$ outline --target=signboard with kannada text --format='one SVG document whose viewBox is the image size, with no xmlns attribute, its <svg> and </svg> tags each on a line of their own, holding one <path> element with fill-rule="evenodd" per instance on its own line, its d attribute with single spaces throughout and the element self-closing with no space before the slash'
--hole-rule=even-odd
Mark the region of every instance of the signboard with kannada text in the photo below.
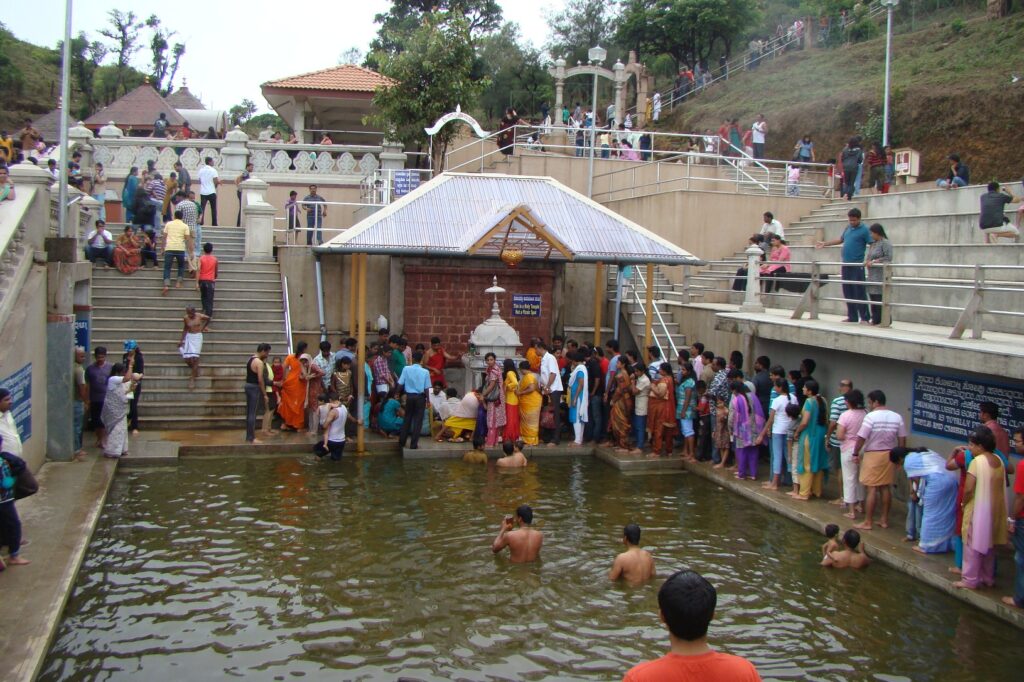
<svg viewBox="0 0 1024 682">
<path fill-rule="evenodd" d="M 13 417 L 22 442 L 28 441 L 32 435 L 31 404 L 32 374 L 32 364 L 30 362 L 14 373 L 0 381 L 0 387 L 6 388 L 11 392 Z"/>
<path fill-rule="evenodd" d="M 394 172 L 394 196 L 397 197 L 403 196 L 411 192 L 419 186 L 420 182 L 420 176 L 418 172 L 413 170 L 398 170 Z"/>
<path fill-rule="evenodd" d="M 911 427 L 912 433 L 925 434 L 965 442 L 969 433 L 978 426 L 978 407 L 981 402 L 988 401 L 998 404 L 1000 413 L 999 422 L 1010 432 L 1024 425 L 1024 384 L 997 383 L 973 378 L 941 374 L 917 370 L 913 373 Z"/>
<path fill-rule="evenodd" d="M 512 317 L 541 317 L 541 294 L 513 294 L 512 299 Z"/>
</svg>

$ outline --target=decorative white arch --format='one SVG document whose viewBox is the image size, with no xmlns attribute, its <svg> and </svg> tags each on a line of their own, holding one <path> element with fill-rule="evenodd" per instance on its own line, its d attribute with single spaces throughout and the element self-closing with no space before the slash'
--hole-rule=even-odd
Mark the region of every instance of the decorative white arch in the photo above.
<svg viewBox="0 0 1024 682">
<path fill-rule="evenodd" d="M 467 123 L 472 129 L 475 135 L 480 138 L 484 138 L 489 135 L 472 116 L 461 111 L 461 105 L 457 105 L 454 112 L 450 112 L 440 117 L 432 127 L 423 129 L 431 138 L 441 130 L 446 125 L 452 121 L 457 120 Z"/>
</svg>

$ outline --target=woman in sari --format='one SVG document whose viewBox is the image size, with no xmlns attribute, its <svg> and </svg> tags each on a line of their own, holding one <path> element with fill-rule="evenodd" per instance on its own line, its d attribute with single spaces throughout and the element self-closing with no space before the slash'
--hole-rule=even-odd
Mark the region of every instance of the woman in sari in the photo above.
<svg viewBox="0 0 1024 682">
<path fill-rule="evenodd" d="M 617 452 L 626 452 L 629 448 L 629 436 L 632 424 L 632 416 L 634 404 L 634 398 L 632 390 L 632 381 L 628 367 L 624 362 L 619 362 L 614 379 L 614 389 L 610 399 L 611 403 L 609 422 L 610 439 Z"/>
<path fill-rule="evenodd" d="M 119 236 L 115 243 L 113 254 L 113 264 L 122 274 L 130 275 L 140 268 L 142 264 L 141 246 L 139 237 L 135 235 L 131 225 L 126 225 L 123 234 Z"/>
<path fill-rule="evenodd" d="M 307 385 L 306 413 L 307 431 L 312 434 L 319 434 L 320 420 L 319 399 L 324 390 L 323 384 L 324 370 L 314 362 L 307 353 L 300 358 L 306 371 Z"/>
<path fill-rule="evenodd" d="M 515 392 L 518 400 L 519 414 L 519 427 L 520 437 L 526 445 L 539 445 L 539 438 L 540 414 L 543 400 L 543 396 L 538 389 L 536 374 L 532 370 L 530 361 L 525 360 L 520 363 L 519 368 L 522 374 Z"/>
<path fill-rule="evenodd" d="M 976 589 L 979 585 L 994 586 L 995 576 L 995 547 L 1008 543 L 1008 530 L 1005 497 L 1005 469 L 1001 459 L 994 454 L 996 447 L 994 434 L 988 427 L 980 426 L 972 433 L 968 440 L 973 457 L 968 467 L 963 498 L 963 519 L 961 531 L 963 542 L 963 558 L 961 579 L 953 586 L 966 589 Z"/>
<path fill-rule="evenodd" d="M 805 382 L 803 390 L 806 398 L 802 409 L 801 420 L 795 432 L 797 470 L 799 487 L 797 492 L 786 493 L 798 500 L 807 501 L 812 495 L 821 497 L 824 472 L 828 467 L 828 457 L 825 447 L 825 436 L 828 413 L 824 400 L 819 394 L 820 389 L 817 381 L 810 379 Z"/>
<path fill-rule="evenodd" d="M 736 479 L 756 480 L 758 451 L 757 441 L 765 423 L 759 399 L 751 399 L 748 388 L 741 380 L 734 380 L 730 385 L 731 395 L 728 417 L 728 424 L 735 444 L 737 468 Z"/>
<path fill-rule="evenodd" d="M 652 456 L 671 455 L 674 437 L 677 429 L 675 418 L 675 391 L 671 365 L 667 361 L 660 364 L 656 378 L 652 385 L 648 403 L 648 426 L 652 439 Z"/>
<path fill-rule="evenodd" d="M 125 212 L 125 221 L 132 224 L 134 217 L 134 211 L 136 192 L 139 180 L 138 177 L 139 168 L 134 166 L 131 167 L 128 175 L 125 180 L 122 190 L 121 198 L 123 207 Z"/>
<path fill-rule="evenodd" d="M 107 435 L 103 448 L 104 457 L 117 458 L 128 454 L 128 422 L 127 418 L 133 389 L 142 377 L 137 374 L 132 375 L 133 365 L 130 361 L 129 364 L 117 363 L 112 367 L 110 376 L 107 382 L 107 392 L 100 415 Z"/>
<path fill-rule="evenodd" d="M 283 380 L 280 389 L 280 400 L 278 408 L 278 413 L 283 420 L 282 430 L 295 432 L 305 427 L 305 410 L 307 394 L 307 382 L 306 372 L 300 359 L 305 354 L 307 343 L 300 340 L 296 345 L 293 354 L 287 356 L 284 362 Z"/>
<path fill-rule="evenodd" d="M 506 425 L 506 402 L 502 376 L 502 368 L 497 364 L 495 353 L 489 352 L 485 356 L 486 367 L 485 372 L 485 384 L 481 393 L 485 397 L 486 446 L 492 447 L 497 445 Z M 488 400 L 487 398 L 496 395 L 497 399 Z"/>
<path fill-rule="evenodd" d="M 515 368 L 515 362 L 510 359 L 506 359 L 503 364 L 504 385 L 503 386 L 505 398 L 506 414 L 506 422 L 503 434 L 503 441 L 514 443 L 520 439 L 520 424 L 519 401 L 517 393 L 519 386 L 519 376 Z"/>
<path fill-rule="evenodd" d="M 918 481 L 918 493 L 923 510 L 919 542 L 913 549 L 921 554 L 944 553 L 952 551 L 956 517 L 956 502 L 958 494 L 958 476 L 945 468 L 945 460 L 941 455 L 925 448 L 910 448 L 898 447 L 891 451 L 892 458 L 903 459 L 903 467 L 909 482 Z"/>
<path fill-rule="evenodd" d="M 569 421 L 572 425 L 574 433 L 574 440 L 571 447 L 581 447 L 583 443 L 584 426 L 588 420 L 589 395 L 588 376 L 581 354 L 577 352 L 573 352 L 568 355 L 572 366 L 569 382 Z"/>
</svg>

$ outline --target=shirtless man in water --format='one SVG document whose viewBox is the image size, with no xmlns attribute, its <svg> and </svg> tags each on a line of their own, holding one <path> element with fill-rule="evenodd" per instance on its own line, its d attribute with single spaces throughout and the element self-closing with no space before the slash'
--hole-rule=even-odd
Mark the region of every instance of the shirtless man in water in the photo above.
<svg viewBox="0 0 1024 682">
<path fill-rule="evenodd" d="M 211 318 L 201 313 L 197 313 L 194 306 L 189 305 L 185 307 L 186 313 L 184 317 L 182 336 L 179 346 L 181 354 L 191 372 L 188 387 L 194 390 L 199 374 L 199 363 L 203 340 L 203 333 L 206 329 Z"/>
<path fill-rule="evenodd" d="M 504 455 L 496 461 L 496 466 L 502 468 L 519 468 L 528 466 L 528 462 L 520 447 L 511 441 L 504 441 L 502 446 Z"/>
<path fill-rule="evenodd" d="M 653 558 L 650 553 L 639 546 L 641 530 L 637 524 L 632 523 L 625 526 L 623 533 L 623 540 L 626 550 L 617 556 L 609 573 L 609 580 L 617 580 L 623 577 L 630 585 L 637 585 L 655 576 L 655 566 Z"/>
<path fill-rule="evenodd" d="M 510 562 L 515 563 L 525 563 L 537 560 L 543 543 L 543 536 L 541 532 L 529 527 L 533 519 L 533 512 L 530 506 L 523 504 L 516 511 L 515 518 L 508 516 L 503 520 L 500 530 L 492 545 L 492 551 L 496 554 L 502 551 L 507 546 L 510 550 Z"/>
<path fill-rule="evenodd" d="M 829 551 L 822 560 L 821 565 L 826 567 L 862 569 L 867 567 L 872 560 L 863 552 L 863 548 L 859 548 L 861 538 L 859 532 L 854 529 L 849 529 L 843 536 L 843 542 L 846 548 L 838 551 Z"/>
</svg>

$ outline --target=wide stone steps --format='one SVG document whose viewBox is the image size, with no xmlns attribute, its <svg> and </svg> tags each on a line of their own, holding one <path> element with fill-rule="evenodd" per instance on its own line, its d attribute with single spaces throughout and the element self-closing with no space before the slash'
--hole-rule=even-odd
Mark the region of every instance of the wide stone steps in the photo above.
<svg viewBox="0 0 1024 682">
<path fill-rule="evenodd" d="M 110 315 L 105 315 L 101 317 L 93 316 L 93 320 L 101 319 L 109 320 L 111 324 L 120 325 L 126 324 L 131 325 L 139 324 L 145 326 L 148 320 L 173 320 L 180 326 L 184 314 L 178 315 L 176 311 L 169 311 L 165 308 L 149 305 L 143 306 L 134 306 L 130 309 L 115 311 Z M 283 309 L 279 308 L 248 307 L 228 307 L 215 300 L 215 314 L 218 325 L 229 322 L 273 322 L 280 323 L 283 318 Z"/>
<path fill-rule="evenodd" d="M 240 416 L 244 417 L 245 403 L 243 390 L 235 391 L 234 400 L 203 400 L 198 396 L 193 396 L 187 399 L 166 401 L 162 400 L 155 400 L 144 389 L 142 400 L 148 414 L 183 416 L 196 416 L 226 418 L 232 419 Z"/>
</svg>

